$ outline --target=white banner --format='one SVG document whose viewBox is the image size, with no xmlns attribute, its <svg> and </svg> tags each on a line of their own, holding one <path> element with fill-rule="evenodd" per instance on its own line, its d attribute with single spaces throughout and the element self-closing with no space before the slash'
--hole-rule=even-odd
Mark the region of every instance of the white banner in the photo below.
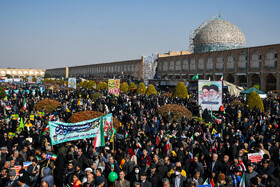
<svg viewBox="0 0 280 187">
<path fill-rule="evenodd" d="M 199 80 L 198 83 L 198 101 L 199 105 L 201 105 L 203 110 L 207 108 L 209 110 L 215 111 L 219 111 L 219 109 L 222 104 L 222 81 L 215 81 Z"/>
</svg>

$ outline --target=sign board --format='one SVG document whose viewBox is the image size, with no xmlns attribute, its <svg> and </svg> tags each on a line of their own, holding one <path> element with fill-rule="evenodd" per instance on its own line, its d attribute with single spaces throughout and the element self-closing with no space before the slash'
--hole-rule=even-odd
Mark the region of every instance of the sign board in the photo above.
<svg viewBox="0 0 280 187">
<path fill-rule="evenodd" d="M 208 110 L 219 111 L 219 109 L 222 104 L 222 81 L 213 81 L 203 80 L 199 80 L 198 83 L 198 104 L 201 105 L 201 106 L 203 110 L 207 108 Z"/>
<path fill-rule="evenodd" d="M 69 88 L 73 88 L 76 89 L 76 78 L 68 78 L 68 86 Z"/>
<path fill-rule="evenodd" d="M 108 92 L 116 96 L 119 96 L 120 92 L 120 79 L 108 79 Z"/>
<path fill-rule="evenodd" d="M 101 117 L 97 118 L 96 118 L 89 120 L 76 123 L 68 123 L 49 121 L 50 132 L 50 136 L 52 144 L 53 145 L 54 145 L 65 142 L 82 139 L 95 137 L 99 131 L 101 121 Z M 103 116 L 103 124 L 104 136 L 108 136 L 111 132 L 112 134 L 113 125 L 112 114 L 107 114 L 109 115 Z"/>
<path fill-rule="evenodd" d="M 28 82 L 32 82 L 32 77 L 28 77 Z"/>
<path fill-rule="evenodd" d="M 37 81 L 35 81 L 39 84 L 42 84 L 42 78 L 41 77 L 37 77 Z"/>
<path fill-rule="evenodd" d="M 251 162 L 256 163 L 261 162 L 263 157 L 263 154 L 261 153 L 250 153 L 249 155 L 248 153 L 248 158 Z"/>
</svg>

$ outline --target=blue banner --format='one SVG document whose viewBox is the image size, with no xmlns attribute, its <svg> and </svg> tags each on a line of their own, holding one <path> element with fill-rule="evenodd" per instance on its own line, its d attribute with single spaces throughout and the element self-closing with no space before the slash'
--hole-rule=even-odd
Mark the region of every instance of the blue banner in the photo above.
<svg viewBox="0 0 280 187">
<path fill-rule="evenodd" d="M 53 146 L 54 145 L 59 144 L 64 142 L 82 139 L 90 138 L 95 137 L 99 130 L 100 123 L 101 117 L 97 118 L 95 118 L 90 120 L 84 121 L 77 123 L 68 123 L 49 121 L 50 135 L 51 141 Z M 103 116 L 103 124 L 104 136 L 110 136 L 113 131 L 113 125 L 112 114 L 107 114 L 109 115 Z"/>
</svg>

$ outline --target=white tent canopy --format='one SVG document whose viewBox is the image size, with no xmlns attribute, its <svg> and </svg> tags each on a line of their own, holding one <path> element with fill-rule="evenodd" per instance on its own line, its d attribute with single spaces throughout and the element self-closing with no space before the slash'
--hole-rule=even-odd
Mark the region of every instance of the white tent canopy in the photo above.
<svg viewBox="0 0 280 187">
<path fill-rule="evenodd" d="M 245 89 L 242 87 L 238 86 L 226 81 L 223 81 L 223 86 L 227 86 L 228 87 L 228 91 L 231 96 L 239 97 L 238 96 L 240 95 L 240 91 L 241 92 Z"/>
</svg>

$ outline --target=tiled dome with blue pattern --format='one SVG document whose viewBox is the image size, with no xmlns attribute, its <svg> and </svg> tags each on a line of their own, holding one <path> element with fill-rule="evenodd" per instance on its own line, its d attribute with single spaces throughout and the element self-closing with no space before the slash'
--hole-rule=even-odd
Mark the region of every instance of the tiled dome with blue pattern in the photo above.
<svg viewBox="0 0 280 187">
<path fill-rule="evenodd" d="M 203 27 L 201 29 L 195 36 L 193 41 L 194 43 L 194 47 L 195 53 L 200 52 L 207 52 L 225 50 L 233 49 L 237 48 L 244 47 L 246 42 L 245 37 L 243 33 L 238 27 L 231 23 L 219 17 L 211 21 Z"/>
</svg>

